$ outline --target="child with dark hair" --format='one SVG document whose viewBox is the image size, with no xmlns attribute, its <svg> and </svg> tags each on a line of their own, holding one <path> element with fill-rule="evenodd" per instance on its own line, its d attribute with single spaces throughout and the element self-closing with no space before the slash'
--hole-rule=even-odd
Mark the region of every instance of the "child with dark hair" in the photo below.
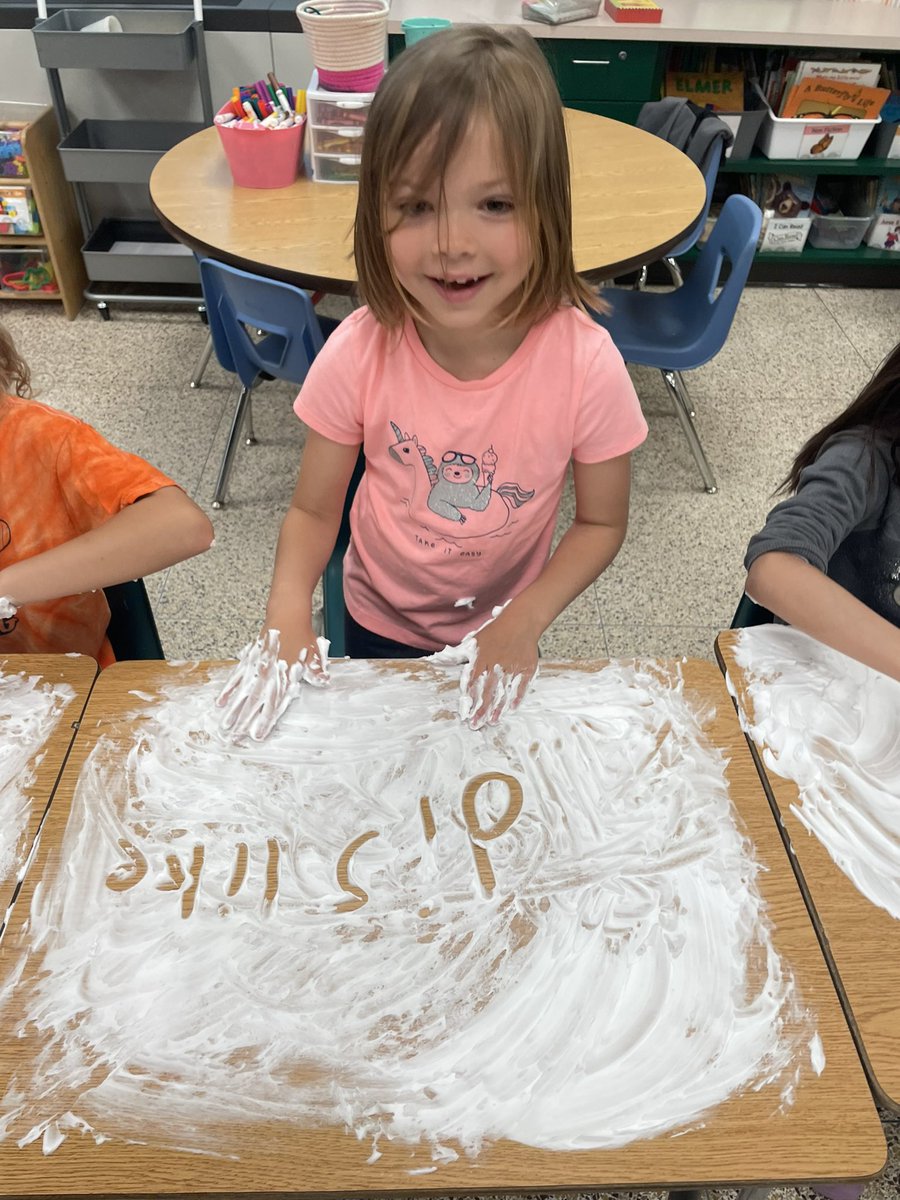
<svg viewBox="0 0 900 1200">
<path fill-rule="evenodd" d="M 780 489 L 792 493 L 769 513 L 765 527 L 750 541 L 746 557 L 748 595 L 780 618 L 830 646 L 900 681 L 900 344 L 887 357 L 853 404 L 805 443 Z"/>
<path fill-rule="evenodd" d="M 213 528 L 204 513 L 166 476 L 142 460 L 111 445 L 84 422 L 31 399 L 30 373 L 7 330 L 0 324 L 0 655 L 15 653 L 81 652 L 106 665 L 114 659 L 106 634 L 110 614 L 102 589 L 164 568 L 209 548 Z"/>
</svg>

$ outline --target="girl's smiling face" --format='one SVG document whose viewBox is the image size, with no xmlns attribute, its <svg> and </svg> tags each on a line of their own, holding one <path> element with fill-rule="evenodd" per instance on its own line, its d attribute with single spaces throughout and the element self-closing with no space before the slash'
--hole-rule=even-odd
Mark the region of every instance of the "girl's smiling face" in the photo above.
<svg viewBox="0 0 900 1200">
<path fill-rule="evenodd" d="M 492 125 L 482 117 L 474 119 L 462 144 L 449 163 L 444 178 L 443 196 L 437 179 L 424 187 L 417 183 L 418 166 L 426 158 L 421 150 L 414 154 L 389 193 L 387 209 L 389 250 L 398 281 L 425 314 L 425 326 L 454 340 L 492 331 L 515 307 L 531 263 L 531 250 Z"/>
</svg>

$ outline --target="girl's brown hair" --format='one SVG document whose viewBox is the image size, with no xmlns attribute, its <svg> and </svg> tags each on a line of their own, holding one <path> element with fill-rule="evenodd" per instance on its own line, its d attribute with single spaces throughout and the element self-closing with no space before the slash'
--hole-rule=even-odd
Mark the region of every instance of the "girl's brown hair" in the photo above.
<svg viewBox="0 0 900 1200">
<path fill-rule="evenodd" d="M 896 480 L 900 485 L 900 343 L 885 358 L 872 378 L 846 410 L 808 440 L 798 454 L 787 476 L 778 488 L 778 492 L 792 492 L 797 490 L 801 472 L 815 461 L 828 439 L 839 433 L 856 428 L 864 428 L 870 440 L 880 436 L 890 440 Z"/>
<path fill-rule="evenodd" d="M 427 146 L 427 158 L 417 185 L 426 189 L 438 182 L 441 196 L 447 167 L 463 142 L 474 118 L 485 117 L 493 124 L 519 216 L 531 249 L 532 262 L 513 312 L 505 320 L 532 324 L 565 303 L 601 310 L 605 307 L 594 292 L 575 272 L 572 247 L 569 157 L 561 101 L 551 73 L 533 38 L 523 30 L 498 31 L 489 26 L 460 26 L 431 35 L 403 52 L 394 62 L 377 91 L 367 120 L 360 171 L 359 196 L 354 229 L 354 247 L 360 294 L 382 326 L 396 330 L 408 314 L 424 316 L 396 278 L 389 250 L 388 201 L 393 188 L 415 152 Z"/>
<path fill-rule="evenodd" d="M 32 394 L 29 368 L 17 351 L 11 336 L 4 326 L 0 323 L 0 393 L 13 394 L 21 398 L 30 398 Z"/>
</svg>

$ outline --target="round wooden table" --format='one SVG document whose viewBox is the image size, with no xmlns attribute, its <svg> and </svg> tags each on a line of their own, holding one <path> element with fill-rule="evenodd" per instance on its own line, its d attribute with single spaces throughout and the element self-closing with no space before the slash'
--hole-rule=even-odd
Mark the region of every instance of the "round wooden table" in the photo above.
<svg viewBox="0 0 900 1200">
<path fill-rule="evenodd" d="M 162 224 L 173 236 L 199 254 L 313 290 L 348 293 L 357 279 L 351 249 L 351 229 L 357 198 L 357 186 L 314 183 L 303 176 L 288 188 L 269 190 L 234 187 L 216 129 L 211 127 L 185 139 L 159 159 L 150 179 L 151 202 Z M 705 184 L 699 169 L 682 153 L 654 135 L 614 120 L 567 108 L 566 115 L 572 165 L 574 251 L 577 270 L 601 278 L 623 273 L 659 258 L 680 241 L 699 215 L 705 199 Z"/>
</svg>

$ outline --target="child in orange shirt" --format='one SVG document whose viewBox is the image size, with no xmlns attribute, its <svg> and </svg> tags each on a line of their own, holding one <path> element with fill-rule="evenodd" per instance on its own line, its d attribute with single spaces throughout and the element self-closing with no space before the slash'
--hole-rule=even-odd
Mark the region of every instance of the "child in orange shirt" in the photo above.
<svg viewBox="0 0 900 1200">
<path fill-rule="evenodd" d="M 110 614 L 102 588 L 155 572 L 209 548 L 213 528 L 204 513 L 166 476 L 137 457 L 115 448 L 83 422 L 31 399 L 30 374 L 7 331 L 0 324 L 0 655 L 11 653 L 83 652 L 106 665 L 114 659 L 106 634 Z"/>
</svg>

